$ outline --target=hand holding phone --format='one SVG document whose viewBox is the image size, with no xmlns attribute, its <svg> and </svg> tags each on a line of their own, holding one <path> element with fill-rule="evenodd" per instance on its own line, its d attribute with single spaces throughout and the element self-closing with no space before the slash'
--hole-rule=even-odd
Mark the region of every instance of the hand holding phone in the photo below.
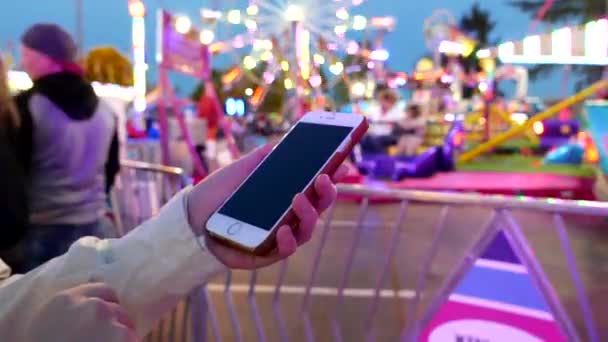
<svg viewBox="0 0 608 342">
<path fill-rule="evenodd" d="M 283 226 L 277 230 L 276 239 L 276 249 L 274 253 L 262 257 L 227 246 L 217 240 L 210 237 L 204 228 L 208 219 L 265 158 L 271 151 L 274 145 L 269 144 L 252 152 L 224 168 L 212 174 L 194 188 L 188 195 L 189 199 L 187 208 L 189 221 L 195 235 L 204 240 L 206 247 L 226 266 L 232 269 L 255 269 L 273 264 L 293 254 L 299 246 L 309 241 L 314 231 L 319 215 L 332 204 L 338 194 L 333 183 L 338 181 L 347 175 L 349 169 L 343 165 L 336 171 L 332 183 L 327 176 L 320 176 L 315 183 L 315 191 L 319 198 L 314 206 L 305 196 L 297 196 L 293 204 L 296 215 L 301 222 L 297 230 L 293 230 L 288 226 Z"/>
<path fill-rule="evenodd" d="M 330 113 L 309 113 L 298 122 L 274 149 L 244 181 L 209 219 L 206 225 L 207 232 L 222 243 L 253 254 L 265 255 L 274 249 L 277 239 L 281 238 L 281 230 L 287 226 L 296 227 L 307 222 L 298 222 L 301 217 L 298 212 L 307 208 L 299 208 L 298 199 L 293 197 L 301 193 L 305 194 L 305 202 L 309 203 L 318 195 L 317 182 L 328 182 L 329 178 L 324 177 L 318 178 L 322 174 L 333 175 L 368 128 L 364 117 L 352 114 Z"/>
</svg>

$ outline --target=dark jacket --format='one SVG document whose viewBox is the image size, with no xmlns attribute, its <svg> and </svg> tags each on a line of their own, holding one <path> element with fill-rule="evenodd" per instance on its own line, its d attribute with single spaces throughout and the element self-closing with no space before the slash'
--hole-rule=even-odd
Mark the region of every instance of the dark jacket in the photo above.
<svg viewBox="0 0 608 342">
<path fill-rule="evenodd" d="M 6 250 L 16 245 L 25 234 L 28 220 L 28 204 L 25 190 L 26 182 L 24 171 L 22 166 L 18 159 L 17 150 L 17 131 L 11 120 L 8 120 L 8 114 L 4 113 L 0 113 L 0 118 L 6 118 L 0 124 L 0 189 L 3 189 L 0 193 L 0 250 Z"/>
</svg>

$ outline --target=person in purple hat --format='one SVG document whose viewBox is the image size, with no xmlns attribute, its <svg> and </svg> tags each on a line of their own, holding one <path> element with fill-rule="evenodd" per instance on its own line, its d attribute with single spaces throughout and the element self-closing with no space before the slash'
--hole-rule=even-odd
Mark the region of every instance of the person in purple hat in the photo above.
<svg viewBox="0 0 608 342">
<path fill-rule="evenodd" d="M 33 88 L 17 95 L 15 99 L 21 119 L 19 131 L 18 155 L 28 180 L 27 192 L 29 212 L 29 226 L 24 238 L 17 247 L 7 253 L 2 253 L 2 257 L 16 272 L 26 272 L 51 259 L 66 252 L 71 244 L 83 236 L 99 235 L 107 193 L 119 168 L 118 152 L 117 121 L 113 111 L 97 97 L 92 86 L 83 76 L 83 72 L 76 62 L 77 48 L 71 36 L 58 25 L 42 23 L 31 26 L 21 37 L 21 54 L 23 67 L 33 81 Z"/>
</svg>

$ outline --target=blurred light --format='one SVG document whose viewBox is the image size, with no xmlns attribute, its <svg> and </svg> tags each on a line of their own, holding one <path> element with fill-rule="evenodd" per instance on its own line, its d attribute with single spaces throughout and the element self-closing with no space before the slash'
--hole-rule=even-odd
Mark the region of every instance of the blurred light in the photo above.
<svg viewBox="0 0 608 342">
<path fill-rule="evenodd" d="M 355 6 L 361 5 L 362 4 L 364 0 L 352 0 L 352 4 Z"/>
<path fill-rule="evenodd" d="M 250 101 L 252 105 L 256 106 L 260 105 L 262 101 L 264 98 L 265 93 L 265 89 L 262 87 L 257 87 Z"/>
<path fill-rule="evenodd" d="M 144 13 L 142 13 L 139 17 L 136 12 L 132 21 L 132 32 L 133 70 L 133 89 L 135 90 L 134 107 L 137 114 L 142 113 L 146 108 L 147 104 L 146 100 L 147 84 L 146 72 L 148 67 L 146 63 L 146 43 L 146 35 Z M 134 11 L 141 10 L 145 13 L 145 8 L 141 9 L 135 8 Z M 137 2 L 130 1 L 130 5 Z"/>
<path fill-rule="evenodd" d="M 401 87 L 406 85 L 407 83 L 407 78 L 404 76 L 399 76 L 393 79 L 394 82 L 396 87 Z"/>
<path fill-rule="evenodd" d="M 316 64 L 321 65 L 325 63 L 325 57 L 323 55 L 319 54 L 314 54 L 313 59 Z"/>
<path fill-rule="evenodd" d="M 214 31 L 206 29 L 200 32 L 200 42 L 205 45 L 209 45 L 214 41 L 215 37 Z"/>
<path fill-rule="evenodd" d="M 259 7 L 257 5 L 253 4 L 248 7 L 247 7 L 246 11 L 248 15 L 252 16 L 256 16 L 259 12 Z"/>
<path fill-rule="evenodd" d="M 366 89 L 365 84 L 362 82 L 355 82 L 351 87 L 351 93 L 356 97 L 361 97 L 365 95 Z"/>
<path fill-rule="evenodd" d="M 229 84 L 233 82 L 241 75 L 241 70 L 239 66 L 233 68 L 225 74 L 222 78 L 222 83 L 226 85 L 227 84 Z"/>
<path fill-rule="evenodd" d="M 375 68 L 375 62 L 373 61 L 368 61 L 367 66 L 368 69 L 371 70 Z"/>
<path fill-rule="evenodd" d="M 384 61 L 388 60 L 389 56 L 390 56 L 388 51 L 384 49 L 378 49 L 371 52 L 371 59 L 377 61 Z"/>
<path fill-rule="evenodd" d="M 512 121 L 519 125 L 523 125 L 528 119 L 528 115 L 524 113 L 515 112 L 510 115 L 511 122 Z"/>
<path fill-rule="evenodd" d="M 556 56 L 566 57 L 570 57 L 572 54 L 572 30 L 567 27 L 562 29 L 557 30 L 552 33 L 552 54 Z"/>
<path fill-rule="evenodd" d="M 462 44 L 455 42 L 444 40 L 439 45 L 438 50 L 440 53 L 449 54 L 456 54 L 460 55 L 464 54 L 464 48 Z"/>
<path fill-rule="evenodd" d="M 367 26 L 367 18 L 361 15 L 357 15 L 353 17 L 353 19 L 352 26 L 353 30 L 362 31 L 360 30 L 365 30 Z"/>
<path fill-rule="evenodd" d="M 310 63 L 311 59 L 310 45 L 311 41 L 311 36 L 309 31 L 300 27 L 296 30 L 296 54 L 300 70 L 301 77 L 306 81 L 310 77 L 311 69 Z"/>
<path fill-rule="evenodd" d="M 256 31 L 257 29 L 257 25 L 256 21 L 250 19 L 246 19 L 248 20 L 245 20 L 245 25 L 249 31 Z"/>
<path fill-rule="evenodd" d="M 294 22 L 299 22 L 304 20 L 305 13 L 302 7 L 298 5 L 292 4 L 290 4 L 285 11 L 284 16 L 287 21 Z"/>
<path fill-rule="evenodd" d="M 252 56 L 245 56 L 243 60 L 243 64 L 245 67 L 245 68 L 250 70 L 255 68 L 257 66 L 257 62 L 255 60 Z"/>
<path fill-rule="evenodd" d="M 185 34 L 189 32 L 191 28 L 192 24 L 191 20 L 188 17 L 184 16 L 178 16 L 175 21 L 175 28 L 177 32 L 181 34 Z"/>
<path fill-rule="evenodd" d="M 380 28 L 388 30 L 392 30 L 394 28 L 395 22 L 394 18 L 390 17 L 375 17 L 371 19 L 371 24 L 373 27 Z"/>
<path fill-rule="evenodd" d="M 536 121 L 538 122 L 534 122 L 533 126 L 533 130 L 535 134 L 540 135 L 541 135 L 544 133 L 545 129 L 544 128 L 544 124 L 540 121 Z"/>
<path fill-rule="evenodd" d="M 444 116 L 444 120 L 448 122 L 453 122 L 455 119 L 455 115 L 451 113 L 446 113 Z"/>
<path fill-rule="evenodd" d="M 22 91 L 30 89 L 34 85 L 27 73 L 20 71 L 8 71 L 8 78 L 9 88 L 15 91 Z"/>
<path fill-rule="evenodd" d="M 507 57 L 513 56 L 515 53 L 515 46 L 513 42 L 505 42 L 507 43 L 500 44 L 498 47 L 498 54 L 500 59 Z"/>
<path fill-rule="evenodd" d="M 286 72 L 290 70 L 289 62 L 285 60 L 281 61 L 281 66 L 282 70 Z"/>
<path fill-rule="evenodd" d="M 477 58 L 480 59 L 490 58 L 491 56 L 491 50 L 489 49 L 482 49 L 478 51 L 476 55 Z"/>
<path fill-rule="evenodd" d="M 376 89 L 376 82 L 372 79 L 371 79 L 367 81 L 366 92 L 365 96 L 368 98 L 372 98 Z"/>
<path fill-rule="evenodd" d="M 341 62 L 337 62 L 329 67 L 329 71 L 333 74 L 337 76 L 337 75 L 341 74 L 344 69 L 344 67 L 342 63 Z"/>
<path fill-rule="evenodd" d="M 284 80 L 284 85 L 285 89 L 289 90 L 294 88 L 294 85 L 292 80 L 288 78 Z"/>
<path fill-rule="evenodd" d="M 454 82 L 454 76 L 446 74 L 445 74 L 441 76 L 441 82 L 446 84 L 450 84 L 450 83 Z"/>
<path fill-rule="evenodd" d="M 140 0 L 130 0 L 128 6 L 130 15 L 134 18 L 141 18 L 145 17 L 146 11 L 144 3 Z"/>
<path fill-rule="evenodd" d="M 124 87 L 114 84 L 103 84 L 98 82 L 94 82 L 91 84 L 97 96 L 101 97 L 114 98 L 122 100 L 126 102 L 134 101 L 135 96 L 135 89 L 132 87 Z"/>
<path fill-rule="evenodd" d="M 348 28 L 346 25 L 340 24 L 335 26 L 334 31 L 336 35 L 341 35 L 345 34 Z"/>
<path fill-rule="evenodd" d="M 523 39 L 523 52 L 525 56 L 540 56 L 541 54 L 541 40 L 540 36 L 536 35 L 532 35 L 534 36 L 529 36 Z"/>
<path fill-rule="evenodd" d="M 232 116 L 233 116 L 236 114 L 237 110 L 236 100 L 233 98 L 228 98 L 226 101 L 226 114 Z"/>
<path fill-rule="evenodd" d="M 273 83 L 275 79 L 275 75 L 272 73 L 267 71 L 263 73 L 264 82 L 267 84 L 271 84 Z"/>
<path fill-rule="evenodd" d="M 590 57 L 595 58 L 602 58 L 607 56 L 608 50 L 608 35 L 605 33 L 608 32 L 608 19 L 602 19 L 597 21 L 593 21 L 589 23 L 585 26 L 585 54 Z"/>
<path fill-rule="evenodd" d="M 465 137 L 464 132 L 460 131 L 459 131 L 454 135 L 454 139 L 453 142 L 454 146 L 458 147 L 462 146 L 465 140 Z"/>
<path fill-rule="evenodd" d="M 226 43 L 222 42 L 215 42 L 209 46 L 209 50 L 212 54 L 220 52 L 225 50 L 226 48 Z"/>
<path fill-rule="evenodd" d="M 315 88 L 319 87 L 322 83 L 322 79 L 320 75 L 314 75 L 310 77 L 309 82 L 311 86 Z"/>
<path fill-rule="evenodd" d="M 243 48 L 245 45 L 245 43 L 242 35 L 238 35 L 236 36 L 235 36 L 232 42 L 233 47 L 237 49 Z"/>
<path fill-rule="evenodd" d="M 598 162 L 600 158 L 599 153 L 595 145 L 591 144 L 589 144 L 586 149 L 586 160 L 591 163 L 596 163 Z"/>
<path fill-rule="evenodd" d="M 240 24 L 241 22 L 241 13 L 240 11 L 235 9 L 236 10 L 230 10 L 227 14 L 227 21 L 232 24 Z"/>
<path fill-rule="evenodd" d="M 348 45 L 346 50 L 348 54 L 353 55 L 357 54 L 357 53 L 359 50 L 359 46 L 357 42 L 353 41 L 349 41 Z"/>
<path fill-rule="evenodd" d="M 253 44 L 253 50 L 257 51 L 258 50 L 266 50 L 266 45 L 264 40 L 256 39 L 255 41 L 254 39 L 252 46 Z"/>
<path fill-rule="evenodd" d="M 488 90 L 489 86 L 488 86 L 487 82 L 480 82 L 478 87 L 481 92 L 484 93 Z"/>
<path fill-rule="evenodd" d="M 260 59 L 263 61 L 270 61 L 274 57 L 272 52 L 270 51 L 265 51 L 260 55 Z"/>
<path fill-rule="evenodd" d="M 349 15 L 348 11 L 344 8 L 341 8 L 337 10 L 335 14 L 338 19 L 343 20 L 347 20 L 349 19 Z"/>
<path fill-rule="evenodd" d="M 207 9 L 203 9 L 202 11 L 201 9 L 201 16 L 203 19 L 212 20 L 216 20 L 221 18 L 222 17 L 222 13 L 221 12 Z"/>
<path fill-rule="evenodd" d="M 512 64 L 545 64 L 568 65 L 592 65 L 603 66 L 608 65 L 608 57 L 599 58 L 584 56 L 574 56 L 566 57 L 543 55 L 545 56 L 510 56 L 500 57 L 500 59 L 503 63 Z"/>
</svg>

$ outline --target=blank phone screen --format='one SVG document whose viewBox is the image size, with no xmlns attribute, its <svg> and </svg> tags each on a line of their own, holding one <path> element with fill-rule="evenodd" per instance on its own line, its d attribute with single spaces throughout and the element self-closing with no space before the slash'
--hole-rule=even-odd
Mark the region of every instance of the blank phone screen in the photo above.
<svg viewBox="0 0 608 342">
<path fill-rule="evenodd" d="M 265 160 L 242 185 L 220 210 L 219 213 L 266 230 L 270 230 L 282 216 L 291 205 L 295 195 L 303 191 L 309 183 L 321 169 L 351 131 L 352 127 L 333 126 L 308 123 L 298 123 Z"/>
</svg>

